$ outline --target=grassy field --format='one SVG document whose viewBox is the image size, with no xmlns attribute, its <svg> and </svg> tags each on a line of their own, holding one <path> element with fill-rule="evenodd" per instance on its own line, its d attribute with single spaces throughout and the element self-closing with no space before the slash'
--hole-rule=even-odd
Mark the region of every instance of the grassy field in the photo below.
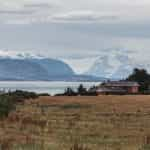
<svg viewBox="0 0 150 150">
<path fill-rule="evenodd" d="M 18 105 L 16 110 L 10 114 L 8 118 L 0 121 L 0 141 L 2 150 L 72 150 L 150 150 L 150 96 L 109 96 L 87 97 L 41 97 L 35 100 L 28 101 L 24 104 Z"/>
</svg>

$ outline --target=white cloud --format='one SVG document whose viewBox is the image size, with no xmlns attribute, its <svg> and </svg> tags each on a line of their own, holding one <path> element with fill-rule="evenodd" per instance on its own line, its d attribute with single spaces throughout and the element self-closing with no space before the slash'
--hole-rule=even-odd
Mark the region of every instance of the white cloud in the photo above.
<svg viewBox="0 0 150 150">
<path fill-rule="evenodd" d="M 91 22 L 95 21 L 93 22 L 99 21 L 97 22 L 102 21 L 107 21 L 119 19 L 117 16 L 110 14 L 106 15 L 108 14 L 103 14 L 98 12 L 86 11 L 79 11 L 75 12 L 71 12 L 63 14 L 58 14 L 54 16 L 52 16 L 52 20 L 56 21 L 75 22 Z"/>
<path fill-rule="evenodd" d="M 75 0 L 77 1 L 71 0 L 20 0 L 12 0 L 14 1 L 8 0 L 0 0 L 0 11 L 1 17 L 3 21 L 8 23 L 19 22 L 23 23 L 24 16 L 27 21 L 25 22 L 31 22 L 31 23 L 35 22 L 37 23 L 42 21 L 43 22 L 50 22 L 55 21 L 59 22 L 65 21 L 69 22 L 92 21 L 102 21 L 102 20 L 107 22 L 108 20 L 113 21 L 117 21 L 116 17 L 117 18 L 119 18 L 123 23 L 123 21 L 127 22 L 128 21 L 133 22 L 133 21 L 137 22 L 142 20 L 146 21 L 150 16 L 150 1 L 148 0 L 131 0 L 133 1 L 125 0 L 92 0 Z M 20 17 L 19 18 L 15 15 L 20 15 Z"/>
</svg>

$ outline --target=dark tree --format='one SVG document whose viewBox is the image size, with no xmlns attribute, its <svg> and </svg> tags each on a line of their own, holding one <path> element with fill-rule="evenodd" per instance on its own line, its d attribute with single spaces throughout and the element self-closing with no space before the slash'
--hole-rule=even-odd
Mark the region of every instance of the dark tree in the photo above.
<svg viewBox="0 0 150 150">
<path fill-rule="evenodd" d="M 78 94 L 81 95 L 86 95 L 87 91 L 86 87 L 85 89 L 84 87 L 81 83 L 78 88 Z"/>
<path fill-rule="evenodd" d="M 129 76 L 126 80 L 129 81 L 135 81 L 139 83 L 140 85 L 140 91 L 142 92 L 146 90 L 148 90 L 150 83 L 150 75 L 145 69 L 141 69 L 135 68 L 132 74 L 130 75 Z"/>
<path fill-rule="evenodd" d="M 65 91 L 64 95 L 69 96 L 75 96 L 76 94 L 72 88 L 68 87 Z"/>
</svg>

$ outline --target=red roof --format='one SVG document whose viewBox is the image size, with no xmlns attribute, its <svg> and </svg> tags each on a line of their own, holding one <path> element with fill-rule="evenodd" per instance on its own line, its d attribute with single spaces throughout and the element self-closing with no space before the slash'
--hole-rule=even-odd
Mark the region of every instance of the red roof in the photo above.
<svg viewBox="0 0 150 150">
<path fill-rule="evenodd" d="M 104 82 L 102 85 L 106 87 L 139 87 L 140 86 L 137 82 L 125 81 L 106 81 L 108 82 Z"/>
</svg>

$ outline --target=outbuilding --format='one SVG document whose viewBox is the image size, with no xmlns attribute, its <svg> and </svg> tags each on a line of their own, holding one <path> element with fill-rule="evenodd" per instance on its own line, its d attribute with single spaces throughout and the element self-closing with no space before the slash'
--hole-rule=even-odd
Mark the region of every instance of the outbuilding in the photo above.
<svg viewBox="0 0 150 150">
<path fill-rule="evenodd" d="M 108 82 L 104 82 L 99 86 L 97 88 L 97 94 L 135 94 L 139 93 L 139 89 L 140 85 L 136 82 L 126 81 L 106 81 Z"/>
</svg>

